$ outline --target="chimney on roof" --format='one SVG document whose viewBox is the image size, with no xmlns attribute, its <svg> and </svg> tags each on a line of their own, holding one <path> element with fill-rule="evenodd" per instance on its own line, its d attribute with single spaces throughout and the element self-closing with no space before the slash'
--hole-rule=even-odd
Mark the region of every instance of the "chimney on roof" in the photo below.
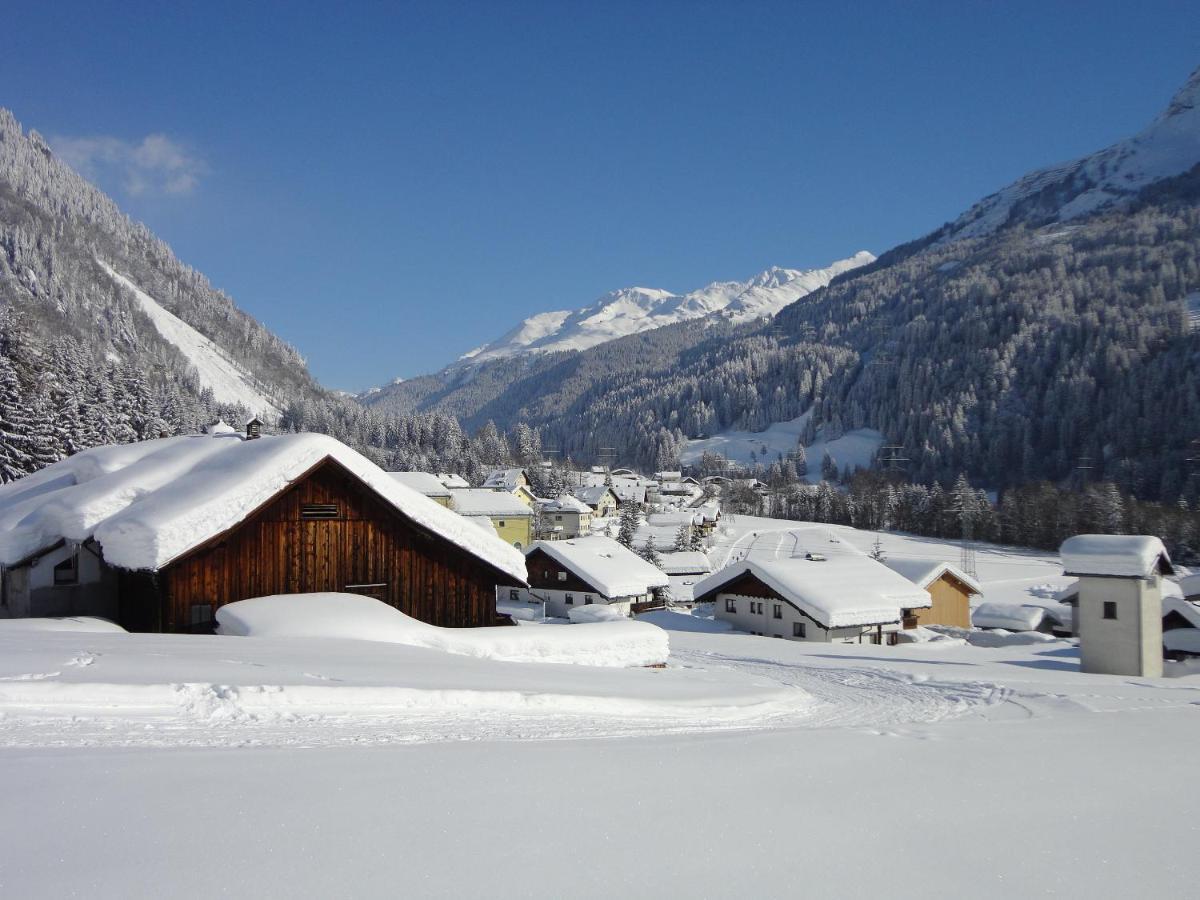
<svg viewBox="0 0 1200 900">
<path fill-rule="evenodd" d="M 261 420 L 255 417 L 247 421 L 245 427 L 247 440 L 252 440 L 260 438 L 263 424 Z"/>
</svg>

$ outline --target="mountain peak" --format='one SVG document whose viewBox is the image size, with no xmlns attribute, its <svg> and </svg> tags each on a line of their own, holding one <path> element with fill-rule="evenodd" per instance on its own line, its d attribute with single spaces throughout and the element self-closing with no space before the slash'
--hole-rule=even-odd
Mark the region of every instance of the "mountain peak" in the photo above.
<svg viewBox="0 0 1200 900">
<path fill-rule="evenodd" d="M 1160 120 L 1186 114 L 1195 110 L 1200 106 L 1200 66 L 1198 66 L 1180 90 L 1174 96 Z"/>
</svg>

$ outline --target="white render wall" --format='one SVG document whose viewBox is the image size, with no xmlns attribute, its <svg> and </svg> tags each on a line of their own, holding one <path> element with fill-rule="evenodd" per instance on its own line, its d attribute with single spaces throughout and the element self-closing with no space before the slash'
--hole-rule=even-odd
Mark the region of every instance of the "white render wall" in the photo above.
<svg viewBox="0 0 1200 900">
<path fill-rule="evenodd" d="M 875 626 L 857 626 L 828 629 L 798 611 L 795 607 L 781 600 L 725 593 L 718 593 L 714 606 L 714 618 L 732 623 L 733 628 L 741 631 L 799 641 L 833 643 L 858 643 L 868 641 L 876 630 Z M 900 630 L 900 623 L 882 624 L 882 634 L 886 634 Z M 800 638 L 794 634 L 794 623 L 804 624 L 805 636 Z M 762 603 L 762 613 L 751 613 L 752 604 Z M 727 612 L 727 601 L 732 601 L 736 608 L 735 612 Z M 775 611 L 778 606 L 781 618 L 775 618 Z"/>
<path fill-rule="evenodd" d="M 0 617 L 7 618 L 84 615 L 92 615 L 115 619 L 117 614 L 116 594 L 112 576 L 104 573 L 99 559 L 92 550 L 69 543 L 44 553 L 33 564 L 4 572 L 6 606 L 0 606 Z M 74 553 L 78 552 L 78 582 L 70 585 L 54 585 L 54 567 Z"/>
<path fill-rule="evenodd" d="M 1075 613 L 1075 622 L 1080 641 L 1081 670 L 1085 672 L 1148 677 L 1161 677 L 1163 669 L 1161 576 L 1156 574 L 1149 578 L 1082 576 L 1079 580 L 1079 598 Z M 1104 619 L 1104 602 L 1116 603 L 1117 619 Z"/>
<path fill-rule="evenodd" d="M 591 604 L 605 604 L 628 616 L 632 603 L 646 602 L 652 599 L 652 594 L 622 597 L 610 599 L 596 592 L 569 591 L 553 589 L 501 588 L 498 596 L 503 602 L 514 598 L 518 601 L 534 603 L 545 603 L 546 615 L 550 617 L 566 618 L 570 609 L 586 605 L 591 597 Z M 573 604 L 566 603 L 567 594 L 572 596 Z"/>
</svg>

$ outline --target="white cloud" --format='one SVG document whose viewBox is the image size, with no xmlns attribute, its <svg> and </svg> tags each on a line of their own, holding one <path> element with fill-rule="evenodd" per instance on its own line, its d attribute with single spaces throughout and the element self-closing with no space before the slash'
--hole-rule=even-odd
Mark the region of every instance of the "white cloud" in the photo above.
<svg viewBox="0 0 1200 900">
<path fill-rule="evenodd" d="M 151 134 L 135 142 L 111 136 L 57 137 L 51 139 L 50 144 L 60 158 L 87 178 L 101 182 L 114 180 L 132 196 L 153 195 L 181 196 L 191 194 L 197 186 L 200 178 L 208 170 L 204 161 L 189 151 L 186 146 L 164 134 Z"/>
</svg>

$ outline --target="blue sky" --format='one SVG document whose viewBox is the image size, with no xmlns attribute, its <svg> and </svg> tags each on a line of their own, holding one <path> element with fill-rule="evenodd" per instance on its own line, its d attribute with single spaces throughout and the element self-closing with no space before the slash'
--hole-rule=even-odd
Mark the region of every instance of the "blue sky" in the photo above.
<svg viewBox="0 0 1200 900">
<path fill-rule="evenodd" d="M 1200 17 L 1192 3 L 755 3 L 105 4 L 29 4 L 7 21 L 0 63 L 0 100 L 23 124 L 57 140 L 97 182 L 242 306 L 303 351 L 321 382 L 350 390 L 433 370 L 537 311 L 581 306 L 608 290 L 634 284 L 686 291 L 718 279 L 744 279 L 771 265 L 814 267 L 864 248 L 877 252 L 926 232 L 1027 170 L 1095 150 L 1146 125 L 1200 61 Z"/>
</svg>

